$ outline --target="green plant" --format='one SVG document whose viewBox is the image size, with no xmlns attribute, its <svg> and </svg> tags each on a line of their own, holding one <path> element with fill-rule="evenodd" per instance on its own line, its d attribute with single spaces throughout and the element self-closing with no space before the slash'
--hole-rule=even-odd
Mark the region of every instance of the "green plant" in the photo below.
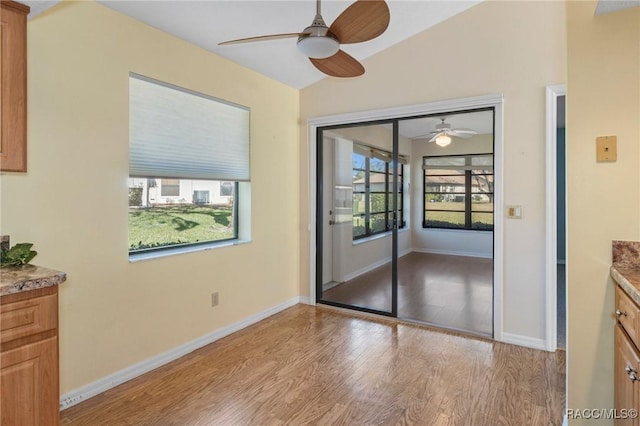
<svg viewBox="0 0 640 426">
<path fill-rule="evenodd" d="M 129 190 L 129 206 L 142 206 L 142 200 L 143 188 L 141 187 L 130 187 Z"/>
<path fill-rule="evenodd" d="M 30 248 L 34 245 L 31 243 L 18 243 L 9 249 L 4 251 L 0 252 L 0 266 L 4 267 L 11 266 L 18 266 L 28 264 L 38 253 Z"/>
</svg>

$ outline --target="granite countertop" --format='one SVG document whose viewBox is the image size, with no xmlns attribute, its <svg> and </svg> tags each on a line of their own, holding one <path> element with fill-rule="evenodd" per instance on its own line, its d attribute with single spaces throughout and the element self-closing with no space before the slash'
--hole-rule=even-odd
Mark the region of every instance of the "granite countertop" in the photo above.
<svg viewBox="0 0 640 426">
<path fill-rule="evenodd" d="M 628 241 L 613 241 L 612 247 L 613 253 L 613 264 L 610 270 L 612 277 L 620 286 L 634 301 L 640 305 L 640 242 Z"/>
<path fill-rule="evenodd" d="M 0 296 L 53 286 L 63 283 L 66 279 L 66 273 L 48 268 L 28 264 L 23 266 L 2 268 L 0 270 Z"/>
</svg>

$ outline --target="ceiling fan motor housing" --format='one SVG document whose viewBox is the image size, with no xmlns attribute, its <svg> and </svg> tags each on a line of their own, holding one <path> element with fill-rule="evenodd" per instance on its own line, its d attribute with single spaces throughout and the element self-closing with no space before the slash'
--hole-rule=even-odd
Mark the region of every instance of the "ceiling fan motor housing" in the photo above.
<svg viewBox="0 0 640 426">
<path fill-rule="evenodd" d="M 338 52 L 340 44 L 336 37 L 329 31 L 322 17 L 318 13 L 311 25 L 304 30 L 302 35 L 298 38 L 297 45 L 300 51 L 310 58 L 320 59 L 327 58 Z"/>
<path fill-rule="evenodd" d="M 443 122 L 437 125 L 436 126 L 436 130 L 441 131 L 448 130 L 452 129 L 451 128 L 450 124 L 444 122 L 444 119 Z"/>
</svg>

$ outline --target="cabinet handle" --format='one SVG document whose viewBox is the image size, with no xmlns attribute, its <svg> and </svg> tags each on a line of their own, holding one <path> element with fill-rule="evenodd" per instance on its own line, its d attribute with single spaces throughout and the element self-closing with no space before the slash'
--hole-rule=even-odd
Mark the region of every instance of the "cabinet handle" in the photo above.
<svg viewBox="0 0 640 426">
<path fill-rule="evenodd" d="M 638 371 L 630 366 L 628 365 L 625 366 L 625 371 L 628 375 L 629 380 L 633 382 L 637 381 L 638 380 L 638 376 L 637 375 Z"/>
<path fill-rule="evenodd" d="M 622 316 L 627 316 L 627 312 L 621 311 L 620 309 L 616 309 L 615 314 L 619 319 Z"/>
</svg>

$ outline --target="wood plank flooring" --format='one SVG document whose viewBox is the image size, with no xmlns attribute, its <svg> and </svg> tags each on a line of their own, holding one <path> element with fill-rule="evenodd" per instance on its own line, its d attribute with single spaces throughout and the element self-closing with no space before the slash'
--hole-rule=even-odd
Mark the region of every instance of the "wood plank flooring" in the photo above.
<svg viewBox="0 0 640 426">
<path fill-rule="evenodd" d="M 558 425 L 562 423 L 565 395 L 565 352 L 550 353 L 434 331 L 421 327 L 388 320 L 366 318 L 319 307 L 296 305 L 263 321 L 231 335 L 153 371 L 62 412 L 62 425 L 295 425 L 312 424 L 335 425 Z"/>
<path fill-rule="evenodd" d="M 400 258 L 398 264 L 398 317 L 403 318 L 491 337 L 493 329 L 493 259 L 433 254 L 413 252 Z M 354 306 L 365 307 L 389 312 L 391 308 L 391 262 L 376 269 L 324 291 L 322 299 Z"/>
</svg>

